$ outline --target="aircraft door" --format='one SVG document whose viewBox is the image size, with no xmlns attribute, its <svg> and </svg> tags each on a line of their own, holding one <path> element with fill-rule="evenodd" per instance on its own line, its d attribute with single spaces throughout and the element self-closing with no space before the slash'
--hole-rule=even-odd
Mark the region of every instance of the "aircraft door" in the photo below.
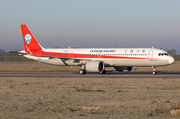
<svg viewBox="0 0 180 119">
<path fill-rule="evenodd" d="M 69 54 L 69 58 L 73 58 L 73 51 L 70 51 Z"/>
<path fill-rule="evenodd" d="M 148 57 L 148 59 L 152 59 L 153 58 L 153 54 L 154 50 L 149 50 Z"/>
<path fill-rule="evenodd" d="M 98 53 L 98 58 L 101 58 L 101 52 Z"/>
<path fill-rule="evenodd" d="M 39 56 L 41 56 L 42 50 L 39 50 L 37 54 Z"/>
<path fill-rule="evenodd" d="M 41 56 L 42 50 L 39 50 L 37 54 L 39 62 L 41 60 Z"/>
</svg>

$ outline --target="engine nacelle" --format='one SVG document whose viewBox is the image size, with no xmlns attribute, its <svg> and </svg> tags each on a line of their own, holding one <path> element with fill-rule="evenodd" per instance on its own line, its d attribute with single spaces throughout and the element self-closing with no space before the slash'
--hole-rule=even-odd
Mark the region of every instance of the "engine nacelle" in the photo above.
<svg viewBox="0 0 180 119">
<path fill-rule="evenodd" d="M 93 72 L 102 72 L 104 69 L 104 63 L 100 61 L 93 61 L 89 62 L 85 65 L 86 69 L 86 71 Z"/>
<path fill-rule="evenodd" d="M 115 66 L 114 69 L 115 67 L 116 71 L 123 72 L 128 72 L 132 70 L 132 67 L 130 66 Z"/>
</svg>

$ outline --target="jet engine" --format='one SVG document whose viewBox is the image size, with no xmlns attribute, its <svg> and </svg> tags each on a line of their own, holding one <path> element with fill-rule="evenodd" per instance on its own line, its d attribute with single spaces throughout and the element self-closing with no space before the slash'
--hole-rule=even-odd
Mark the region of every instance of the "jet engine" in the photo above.
<svg viewBox="0 0 180 119">
<path fill-rule="evenodd" d="M 101 73 L 104 69 L 104 63 L 100 61 L 93 61 L 89 62 L 85 65 L 86 71 L 91 72 L 100 72 Z"/>
<path fill-rule="evenodd" d="M 115 66 L 114 69 L 115 67 L 116 71 L 123 72 L 127 72 L 131 71 L 133 67 L 129 66 Z"/>
</svg>

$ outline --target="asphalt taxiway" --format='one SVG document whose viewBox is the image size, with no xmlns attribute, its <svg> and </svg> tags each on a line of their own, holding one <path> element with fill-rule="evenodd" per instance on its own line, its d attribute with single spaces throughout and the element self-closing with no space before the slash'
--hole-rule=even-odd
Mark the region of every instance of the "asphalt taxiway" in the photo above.
<svg viewBox="0 0 180 119">
<path fill-rule="evenodd" d="M 180 78 L 180 72 L 158 72 L 158 74 L 157 75 L 153 75 L 152 72 L 107 72 L 106 74 L 92 73 L 88 73 L 84 75 L 81 75 L 77 72 L 0 72 L 0 77 L 72 77 L 76 78 L 81 77 L 88 77 L 86 78 L 90 77 L 105 78 Z"/>
</svg>

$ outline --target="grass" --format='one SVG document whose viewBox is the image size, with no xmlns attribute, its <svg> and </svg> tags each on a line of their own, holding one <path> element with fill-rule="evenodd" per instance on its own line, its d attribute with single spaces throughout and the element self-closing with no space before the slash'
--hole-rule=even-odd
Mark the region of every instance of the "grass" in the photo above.
<svg viewBox="0 0 180 119">
<path fill-rule="evenodd" d="M 82 66 L 57 66 L 41 63 L 34 61 L 32 62 L 0 62 L 0 71 L 57 71 L 64 72 L 62 71 L 66 72 L 70 71 L 71 72 L 78 72 L 81 67 Z M 180 61 L 175 61 L 175 63 L 171 65 L 160 67 L 156 67 L 156 71 L 167 72 L 180 72 Z M 133 70 L 130 72 L 152 72 L 152 68 L 150 67 L 133 67 Z M 106 70 L 109 71 L 114 71 L 116 70 L 112 67 L 107 67 Z"/>
<path fill-rule="evenodd" d="M 172 55 L 172 56 L 176 61 L 180 61 L 180 55 Z"/>
<path fill-rule="evenodd" d="M 17 78 L 11 78 L 5 77 L 7 78 L 0 77 L 0 118 L 36 118 L 34 119 L 43 118 L 132 118 L 136 119 L 143 118 L 162 118 L 166 119 L 173 118 L 179 118 L 179 110 L 180 106 L 179 102 L 180 78 L 166 78 L 168 79 L 160 78 L 105 78 L 29 78 L 25 77 Z M 9 85 L 14 84 L 13 88 Z"/>
<path fill-rule="evenodd" d="M 8 56 L 4 55 L 6 56 L 0 56 L 0 62 L 22 62 L 31 61 L 35 61 L 22 56 Z"/>
<path fill-rule="evenodd" d="M 105 92 L 105 90 L 97 89 L 98 90 L 93 90 L 85 88 L 76 88 L 76 91 L 79 92 Z"/>
</svg>

